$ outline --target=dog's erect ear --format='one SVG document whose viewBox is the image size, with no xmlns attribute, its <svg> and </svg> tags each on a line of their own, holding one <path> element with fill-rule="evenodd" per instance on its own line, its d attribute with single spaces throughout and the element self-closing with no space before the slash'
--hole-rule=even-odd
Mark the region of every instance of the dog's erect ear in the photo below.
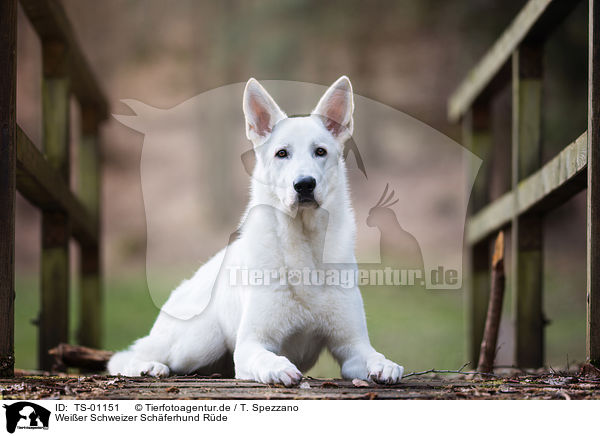
<svg viewBox="0 0 600 436">
<path fill-rule="evenodd" d="M 262 144 L 267 139 L 276 123 L 287 117 L 264 88 L 252 77 L 247 83 L 244 91 L 243 102 L 243 109 L 246 121 L 246 132 L 248 139 L 252 141 L 255 146 Z"/>
<path fill-rule="evenodd" d="M 326 91 L 311 114 L 322 117 L 325 126 L 332 134 L 342 142 L 346 140 L 352 135 L 353 129 L 353 113 L 354 107 L 352 86 L 347 76 L 342 76 Z"/>
</svg>

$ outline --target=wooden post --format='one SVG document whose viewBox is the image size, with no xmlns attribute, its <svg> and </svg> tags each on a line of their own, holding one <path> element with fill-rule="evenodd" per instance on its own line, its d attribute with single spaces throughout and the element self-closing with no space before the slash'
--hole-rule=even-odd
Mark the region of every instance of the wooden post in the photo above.
<svg viewBox="0 0 600 436">
<path fill-rule="evenodd" d="M 539 215 L 515 216 L 512 220 L 512 269 L 513 312 L 515 327 L 515 356 L 517 366 L 533 368 L 543 366 L 544 358 L 544 326 L 542 310 L 542 221 Z M 513 115 L 512 140 L 512 187 L 517 202 L 519 181 L 535 172 L 541 165 L 541 116 L 542 94 L 542 47 L 538 45 L 528 45 L 524 44 L 513 53 L 512 62 Z"/>
<path fill-rule="evenodd" d="M 70 233 L 68 216 L 63 211 L 45 210 L 42 215 L 41 298 L 41 310 L 39 324 L 39 352 L 38 359 L 40 369 L 51 370 L 54 359 L 48 355 L 48 350 L 69 339 L 69 326 L 68 322 L 69 312 L 69 243 Z M 68 73 L 68 55 L 66 46 L 61 42 L 45 40 L 42 44 L 43 66 L 42 100 L 43 134 L 44 152 L 50 164 L 58 171 L 68 184 L 70 176 L 69 130 L 70 84 Z"/>
<path fill-rule="evenodd" d="M 489 241 L 485 240 L 469 248 L 470 279 L 465 289 L 466 341 L 467 359 L 470 363 L 471 367 L 475 367 L 478 361 L 479 351 L 485 325 L 485 319 L 490 290 L 490 256 Z M 471 193 L 469 208 L 469 214 L 471 215 L 481 209 L 489 200 L 489 156 L 492 144 L 491 133 L 491 122 L 489 101 L 476 103 L 463 120 L 463 138 L 465 146 L 483 160 L 476 177 Z M 471 172 L 478 171 L 472 167 Z"/>
<path fill-rule="evenodd" d="M 96 245 L 81 245 L 80 268 L 81 276 L 79 321 L 78 326 L 78 337 L 79 343 L 86 346 L 100 348 L 102 341 L 102 286 L 100 278 L 100 243 L 99 238 Z M 93 106 L 82 104 L 82 133 L 79 151 L 79 197 L 99 225 L 100 219 L 99 215 L 101 190 L 98 116 Z"/>
<path fill-rule="evenodd" d="M 0 4 L 0 69 L 0 377 L 12 377 L 14 373 L 14 328 L 15 268 L 14 256 L 15 252 L 15 210 L 16 188 L 16 62 L 17 4 L 16 0 L 3 0 Z"/>
<path fill-rule="evenodd" d="M 600 28 L 600 7 L 596 9 L 594 0 L 589 0 L 589 47 L 588 108 L 588 125 L 587 138 L 588 142 L 587 155 L 588 160 L 587 173 L 588 182 L 587 197 L 587 303 L 586 352 L 587 360 L 596 366 L 600 365 L 600 147 Z"/>
</svg>

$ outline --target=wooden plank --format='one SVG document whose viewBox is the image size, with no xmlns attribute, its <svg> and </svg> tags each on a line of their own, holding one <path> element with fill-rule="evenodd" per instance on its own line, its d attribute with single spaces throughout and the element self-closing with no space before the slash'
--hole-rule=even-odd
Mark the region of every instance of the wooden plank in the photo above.
<svg viewBox="0 0 600 436">
<path fill-rule="evenodd" d="M 505 194 L 494 201 L 484 208 L 478 213 L 468 219 L 466 227 L 466 239 L 469 244 L 474 244 L 491 235 L 492 233 L 505 227 L 510 223 L 513 215 L 514 201 L 514 194 L 512 191 Z"/>
<path fill-rule="evenodd" d="M 505 31 L 481 60 L 470 72 L 450 98 L 448 104 L 448 116 L 451 122 L 457 122 L 486 90 L 491 87 L 499 89 L 510 80 L 510 75 L 501 74 L 510 64 L 511 55 L 523 41 L 543 41 L 551 32 L 574 8 L 577 4 L 578 0 L 530 0 Z"/>
<path fill-rule="evenodd" d="M 485 324 L 485 317 L 490 291 L 490 265 L 489 246 L 487 241 L 482 241 L 472 246 L 469 251 L 470 279 L 466 284 L 464 298 L 465 309 L 466 345 L 466 358 L 472 367 L 476 367 Z M 490 106 L 484 103 L 475 105 L 463 122 L 463 142 L 472 152 L 481 158 L 483 163 L 480 168 L 470 168 L 471 174 L 477 173 L 471 194 L 469 205 L 469 214 L 476 212 L 489 201 L 489 155 L 492 147 Z"/>
<path fill-rule="evenodd" d="M 100 243 L 90 246 L 85 246 L 81 248 L 80 265 L 81 280 L 80 287 L 80 305 L 78 327 L 78 339 L 81 344 L 91 347 L 102 348 L 102 329 L 103 309 L 101 275 L 101 264 Z M 82 106 L 82 133 L 79 151 L 79 197 L 88 210 L 93 214 L 93 220 L 99 225 L 101 183 L 100 174 L 99 119 L 94 107 Z"/>
<path fill-rule="evenodd" d="M 51 370 L 54 360 L 47 351 L 62 342 L 69 342 L 69 252 L 70 226 L 68 214 L 63 211 L 46 211 L 42 212 L 41 292 L 40 316 L 38 325 L 39 343 L 38 363 L 41 369 Z M 70 80 L 68 74 L 68 47 L 62 42 L 53 40 L 42 42 L 43 69 L 42 90 L 42 114 L 44 149 L 48 162 L 68 187 L 70 176 L 70 129 Z"/>
<path fill-rule="evenodd" d="M 587 295 L 586 352 L 587 360 L 597 366 L 600 365 L 600 129 L 600 10 L 600 6 L 595 4 L 595 0 L 589 0 L 589 47 L 588 108 L 588 160 L 587 181 L 588 185 L 587 196 Z"/>
<path fill-rule="evenodd" d="M 526 374 L 510 371 L 492 381 L 475 379 L 466 375 L 436 374 L 435 378 L 424 376 L 405 377 L 399 385 L 378 385 L 371 383 L 356 385 L 351 380 L 305 378 L 300 385 L 288 388 L 278 385 L 270 385 L 251 381 L 210 377 L 186 376 L 174 376 L 162 379 L 147 377 L 124 377 L 96 375 L 90 377 L 78 375 L 49 377 L 38 374 L 7 379 L 0 379 L 0 389 L 5 400 L 25 400 L 58 399 L 99 400 L 134 399 L 138 400 L 227 399 L 271 400 L 294 399 L 370 399 L 500 399 L 600 399 L 600 390 L 596 381 L 591 374 L 587 376 L 574 372 L 567 374 Z M 233 420 L 236 416 L 226 413 Z"/>
<path fill-rule="evenodd" d="M 12 377 L 14 372 L 14 339 L 15 257 L 15 210 L 16 188 L 16 69 L 17 5 L 16 0 L 5 0 L 0 3 L 0 69 L 0 377 Z"/>
<path fill-rule="evenodd" d="M 90 213 L 95 221 L 99 220 L 100 204 L 100 161 L 99 138 L 99 124 L 100 120 L 97 113 L 92 106 L 81 105 L 82 130 L 81 141 L 79 145 L 79 151 L 78 196 L 83 204 Z"/>
<path fill-rule="evenodd" d="M 34 28 L 42 41 L 55 41 L 62 42 L 70 53 L 69 69 L 72 80 L 72 90 L 82 104 L 94 105 L 101 119 L 106 119 L 108 115 L 108 106 L 105 95 L 98 83 L 80 47 L 70 22 L 61 4 L 56 0 L 20 0 L 23 9 Z"/>
<path fill-rule="evenodd" d="M 542 249 L 542 216 L 534 212 L 522 216 L 514 215 L 512 219 L 511 235 L 512 243 L 511 247 L 513 307 L 515 343 L 515 359 L 517 367 L 534 368 L 543 366 L 544 358 L 544 325 L 542 309 L 542 286 L 543 272 Z M 513 210 L 517 209 L 520 193 L 518 189 L 519 181 L 530 175 L 538 169 L 541 163 L 542 56 L 542 49 L 540 45 L 523 45 L 514 52 L 512 60 L 513 70 L 512 187 L 515 193 Z"/>
<path fill-rule="evenodd" d="M 38 365 L 40 369 L 51 370 L 55 360 L 48 355 L 48 350 L 63 342 L 68 342 L 69 324 L 69 241 L 68 218 L 63 212 L 47 211 L 42 213 L 42 243 L 41 266 L 41 299 L 38 329 Z"/>
<path fill-rule="evenodd" d="M 514 191 L 510 191 L 482 209 L 468 220 L 466 231 L 466 239 L 468 243 L 474 244 L 487 237 L 510 224 L 513 214 L 524 214 L 530 212 L 542 212 L 552 209 L 566 201 L 574 195 L 586 188 L 587 148 L 587 133 L 584 133 L 539 170 L 519 183 L 517 190 L 519 194 L 515 195 Z"/>
<path fill-rule="evenodd" d="M 68 74 L 68 49 L 62 42 L 49 41 L 42 44 L 44 77 L 42 81 L 42 100 L 43 147 L 47 160 L 51 167 L 57 170 L 62 179 L 68 183 L 70 178 L 69 120 L 70 88 L 70 80 Z"/>
<path fill-rule="evenodd" d="M 22 130 L 17 125 L 17 190 L 34 205 L 45 211 L 65 211 L 71 219 L 71 228 L 74 236 L 84 245 L 97 245 L 98 230 L 91 214 L 71 192 L 66 183 L 54 169 L 50 166 L 42 152 L 38 150 Z"/>
</svg>

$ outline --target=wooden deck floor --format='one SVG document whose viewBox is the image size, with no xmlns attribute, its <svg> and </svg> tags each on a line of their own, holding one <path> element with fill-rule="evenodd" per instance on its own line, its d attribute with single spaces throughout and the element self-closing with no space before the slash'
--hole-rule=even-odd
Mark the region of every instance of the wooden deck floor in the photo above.
<svg viewBox="0 0 600 436">
<path fill-rule="evenodd" d="M 188 377 L 171 377 L 164 379 L 145 377 L 132 378 L 108 376 L 18 376 L 12 379 L 0 379 L 0 398 L 7 399 L 224 399 L 417 399 L 600 399 L 600 379 L 596 377 L 584 377 L 577 375 L 525 375 L 489 380 L 469 380 L 464 376 L 410 377 L 398 385 L 386 386 L 371 384 L 367 386 L 355 386 L 352 381 L 332 379 L 304 379 L 299 387 L 288 388 L 232 379 Z"/>
</svg>

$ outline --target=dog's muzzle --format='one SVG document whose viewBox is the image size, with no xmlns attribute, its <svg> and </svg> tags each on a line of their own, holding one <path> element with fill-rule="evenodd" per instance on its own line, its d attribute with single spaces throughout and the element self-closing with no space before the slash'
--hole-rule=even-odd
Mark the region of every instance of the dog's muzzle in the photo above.
<svg viewBox="0 0 600 436">
<path fill-rule="evenodd" d="M 313 177 L 307 176 L 302 176 L 297 179 L 294 182 L 293 186 L 298 195 L 298 202 L 301 204 L 316 204 L 316 201 L 314 197 L 314 190 L 316 186 L 316 181 Z"/>
</svg>

